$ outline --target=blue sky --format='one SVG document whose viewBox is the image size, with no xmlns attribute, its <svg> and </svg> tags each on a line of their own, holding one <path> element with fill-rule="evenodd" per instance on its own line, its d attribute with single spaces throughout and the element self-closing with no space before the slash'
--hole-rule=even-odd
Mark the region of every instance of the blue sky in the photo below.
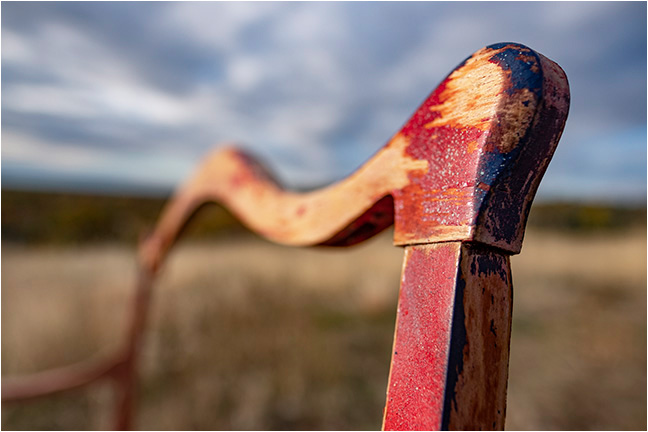
<svg viewBox="0 0 648 432">
<path fill-rule="evenodd" d="M 207 151 L 222 141 L 235 141 L 260 156 L 288 187 L 317 186 L 340 179 L 352 172 L 386 142 L 437 84 L 464 58 L 485 45 L 505 41 L 521 42 L 559 63 L 569 75 L 573 103 L 564 135 L 539 191 L 539 199 L 646 202 L 646 2 L 500 2 L 234 3 L 116 2 L 112 3 L 2 2 L 2 186 L 13 187 L 101 190 L 168 191 L 184 179 Z"/>
</svg>

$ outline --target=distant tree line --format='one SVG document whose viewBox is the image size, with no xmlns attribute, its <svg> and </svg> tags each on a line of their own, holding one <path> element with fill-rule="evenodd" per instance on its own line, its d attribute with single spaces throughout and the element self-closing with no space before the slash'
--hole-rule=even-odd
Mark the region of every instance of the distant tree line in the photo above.
<svg viewBox="0 0 648 432">
<path fill-rule="evenodd" d="M 2 241 L 30 244 L 78 244 L 92 242 L 125 242 L 135 245 L 140 236 L 152 228 L 166 202 L 165 198 L 120 197 L 116 196 L 3 190 L 1 195 L 2 211 Z M 617 230 L 646 225 L 646 207 L 615 207 L 602 204 L 581 204 L 567 203 L 537 204 L 533 206 L 529 219 L 529 227 L 533 228 L 581 232 L 586 233 L 601 230 Z M 252 235 L 223 207 L 214 204 L 202 209 L 186 228 L 185 237 L 193 239 L 205 239 L 229 236 Z"/>
</svg>

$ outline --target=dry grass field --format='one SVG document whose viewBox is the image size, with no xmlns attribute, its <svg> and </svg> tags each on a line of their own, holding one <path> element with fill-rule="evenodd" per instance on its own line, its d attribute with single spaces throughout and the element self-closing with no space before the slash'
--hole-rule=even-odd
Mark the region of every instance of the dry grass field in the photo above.
<svg viewBox="0 0 648 432">
<path fill-rule="evenodd" d="M 394 323 L 402 250 L 391 246 L 389 232 L 352 249 L 294 249 L 273 245 L 248 236 L 235 241 L 183 242 L 173 254 L 157 288 L 142 364 L 137 426 L 142 429 L 283 429 L 337 429 L 356 430 L 380 428 Z M 515 293 L 511 350 L 507 428 L 523 430 L 548 429 L 646 429 L 646 229 L 636 228 L 628 231 L 584 235 L 530 229 L 521 255 L 512 258 Z M 115 347 L 124 330 L 125 309 L 134 275 L 134 251 L 122 244 L 30 246 L 3 243 L 2 248 L 2 375 L 15 375 L 63 365 Z M 3 405 L 1 429 L 89 429 L 110 427 L 111 389 L 104 385 L 18 405 Z"/>
</svg>

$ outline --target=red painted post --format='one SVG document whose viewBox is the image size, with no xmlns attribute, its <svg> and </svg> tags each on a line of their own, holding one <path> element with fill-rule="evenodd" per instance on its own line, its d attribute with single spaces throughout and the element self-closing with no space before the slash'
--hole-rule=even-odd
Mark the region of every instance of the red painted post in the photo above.
<svg viewBox="0 0 648 432">
<path fill-rule="evenodd" d="M 509 255 L 520 252 L 528 212 L 539 183 L 561 135 L 569 105 L 569 90 L 564 72 L 553 62 L 523 46 L 514 44 L 500 44 L 482 49 L 454 71 L 433 93 L 400 132 L 408 140 L 407 153 L 426 160 L 433 169 L 410 174 L 411 183 L 395 193 L 395 242 L 406 247 L 392 359 L 383 424 L 384 430 L 498 430 L 504 428 L 512 303 L 512 290 Z"/>
<path fill-rule="evenodd" d="M 387 430 L 459 430 L 504 429 L 512 300 L 512 289 L 508 256 L 490 248 L 477 247 L 459 242 L 448 242 L 428 245 L 406 246 L 398 309 L 395 337 L 383 428 Z"/>
</svg>

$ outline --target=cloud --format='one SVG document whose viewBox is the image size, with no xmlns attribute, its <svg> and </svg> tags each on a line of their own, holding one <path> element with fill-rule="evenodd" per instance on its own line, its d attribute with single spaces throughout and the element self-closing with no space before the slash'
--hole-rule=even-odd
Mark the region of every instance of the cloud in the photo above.
<svg viewBox="0 0 648 432">
<path fill-rule="evenodd" d="M 24 166 L 31 158 L 32 168 L 64 169 L 46 156 L 58 152 L 78 164 L 78 171 L 136 178 L 145 158 L 149 180 L 168 185 L 189 174 L 192 164 L 216 142 L 235 139 L 272 164 L 274 169 L 290 186 L 312 185 L 335 180 L 351 172 L 387 141 L 435 86 L 465 57 L 486 44 L 502 41 L 521 41 L 555 60 L 567 71 L 572 88 L 572 110 L 553 170 L 568 194 L 582 195 L 578 181 L 604 171 L 603 183 L 615 185 L 620 168 L 645 174 L 645 159 L 610 159 L 611 146 L 590 146 L 594 137 L 612 137 L 644 127 L 646 122 L 646 5 L 642 3 L 573 2 L 506 3 L 470 2 L 359 3 L 243 2 L 94 3 L 90 2 L 14 3 L 2 4 L 2 125 L 3 133 L 2 168 Z M 560 168 L 576 161 L 575 155 L 587 153 L 573 169 Z M 600 161 L 615 161 L 612 168 L 601 171 Z M 94 158 L 91 164 L 81 161 L 90 154 Z M 635 145 L 619 142 L 621 150 Z"/>
</svg>

